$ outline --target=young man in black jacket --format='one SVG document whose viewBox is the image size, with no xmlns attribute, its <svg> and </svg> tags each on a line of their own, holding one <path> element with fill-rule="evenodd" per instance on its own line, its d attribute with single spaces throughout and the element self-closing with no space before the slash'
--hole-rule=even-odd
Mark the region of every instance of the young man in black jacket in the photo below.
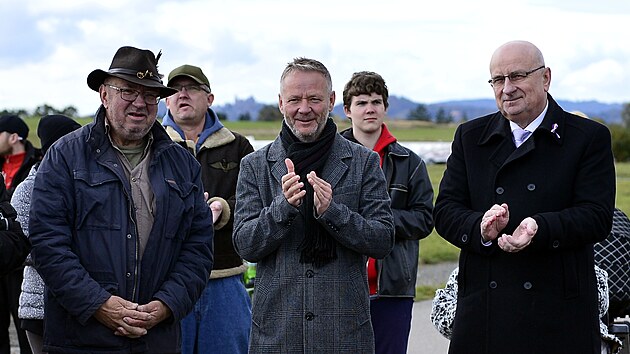
<svg viewBox="0 0 630 354">
<path fill-rule="evenodd" d="M 389 131 L 384 121 L 388 106 L 388 90 L 384 80 L 379 74 L 372 72 L 359 72 L 354 74 L 343 90 L 344 113 L 352 121 L 352 127 L 342 132 L 342 135 L 352 141 L 357 142 L 379 153 L 382 168 L 387 181 L 395 227 L 395 244 L 391 253 L 382 260 L 369 259 L 367 268 L 371 300 L 370 304 L 372 324 L 374 329 L 376 353 L 403 353 L 407 351 L 408 337 L 410 330 L 419 254 L 419 240 L 429 235 L 433 229 L 433 190 L 426 168 L 425 162 L 415 153 L 399 144 Z"/>
</svg>

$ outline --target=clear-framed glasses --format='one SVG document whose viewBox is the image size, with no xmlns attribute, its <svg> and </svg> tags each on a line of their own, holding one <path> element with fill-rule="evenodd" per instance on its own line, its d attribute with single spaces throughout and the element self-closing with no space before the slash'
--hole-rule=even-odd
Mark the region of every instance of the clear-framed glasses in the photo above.
<svg viewBox="0 0 630 354">
<path fill-rule="evenodd" d="M 140 91 L 128 88 L 122 88 L 114 86 L 109 84 L 104 84 L 113 89 L 114 89 L 120 93 L 122 99 L 128 102 L 134 102 L 140 94 Z M 142 95 L 144 102 L 148 105 L 155 105 L 159 103 L 160 98 L 159 94 L 150 92 L 144 92 Z"/>
<path fill-rule="evenodd" d="M 511 83 L 517 83 L 522 81 L 526 78 L 531 74 L 541 69 L 545 68 L 545 65 L 538 67 L 529 71 L 521 72 L 513 72 L 507 75 L 500 75 L 492 78 L 487 82 L 493 87 L 502 87 L 505 83 L 505 78 L 509 79 Z"/>
<path fill-rule="evenodd" d="M 183 91 L 185 89 L 187 92 L 192 93 L 198 93 L 202 91 L 203 91 L 207 93 L 211 92 L 204 86 L 206 85 L 199 85 L 195 84 L 183 85 L 179 84 L 181 85 L 174 85 L 170 86 L 170 87 L 179 91 Z"/>
</svg>

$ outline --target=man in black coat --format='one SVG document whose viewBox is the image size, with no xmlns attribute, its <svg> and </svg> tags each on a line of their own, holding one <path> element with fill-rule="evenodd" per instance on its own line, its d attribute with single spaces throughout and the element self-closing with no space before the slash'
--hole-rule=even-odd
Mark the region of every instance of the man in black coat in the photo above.
<svg viewBox="0 0 630 354">
<path fill-rule="evenodd" d="M 457 310 L 449 353 L 600 353 L 596 284 L 592 244 L 606 238 L 611 229 L 615 195 L 615 174 L 609 129 L 598 123 L 563 111 L 549 94 L 551 74 L 539 49 L 529 42 L 513 40 L 496 49 L 490 61 L 491 82 L 499 111 L 458 126 L 434 210 L 436 229 L 440 235 L 460 249 Z"/>
<path fill-rule="evenodd" d="M 0 275 L 3 275 L 21 266 L 30 250 L 30 244 L 23 233 L 19 224 L 15 220 L 17 214 L 14 208 L 11 206 L 9 197 L 5 187 L 3 178 L 0 174 L 0 266 Z"/>
</svg>

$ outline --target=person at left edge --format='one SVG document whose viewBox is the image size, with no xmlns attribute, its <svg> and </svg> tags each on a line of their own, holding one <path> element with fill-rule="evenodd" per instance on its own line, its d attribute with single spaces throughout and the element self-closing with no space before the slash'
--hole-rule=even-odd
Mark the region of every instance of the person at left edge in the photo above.
<svg viewBox="0 0 630 354">
<path fill-rule="evenodd" d="M 23 233 L 19 223 L 16 220 L 16 211 L 12 206 L 5 187 L 3 178 L 0 174 L 0 275 L 4 275 L 14 270 L 22 265 L 30 250 L 30 243 Z M 0 344 L 2 350 L 10 351 L 10 343 L 7 336 Z"/>
<path fill-rule="evenodd" d="M 179 321 L 190 311 L 204 289 L 213 263 L 212 244 L 213 238 L 212 217 L 203 195 L 200 166 L 192 155 L 172 141 L 156 118 L 158 99 L 174 94 L 176 90 L 164 86 L 157 68 L 158 58 L 151 51 L 122 46 L 115 54 L 108 71 L 94 70 L 87 77 L 88 86 L 99 94 L 102 103 L 93 122 L 63 137 L 48 150 L 38 170 L 33 189 L 30 217 L 30 236 L 34 265 L 46 284 L 44 331 L 44 351 L 51 353 L 178 353 L 181 345 Z"/>
<path fill-rule="evenodd" d="M 18 314 L 21 328 L 25 331 L 33 354 L 42 354 L 43 332 L 44 302 L 44 283 L 32 264 L 32 260 L 29 255 L 24 263 L 23 278 L 19 300 Z M 37 128 L 37 134 L 40 140 L 43 155 L 53 143 L 61 137 L 81 127 L 82 126 L 71 118 L 64 115 L 53 114 L 42 117 L 39 121 Z M 29 217 L 32 189 L 39 163 L 35 163 L 31 169 L 27 177 L 16 187 L 11 199 L 11 203 L 17 213 L 16 219 L 20 224 L 24 233 L 28 238 L 29 232 Z"/>
<path fill-rule="evenodd" d="M 17 115 L 2 115 L 0 119 L 0 163 L 7 194 L 10 199 L 17 185 L 21 183 L 27 176 L 31 167 L 41 160 L 42 155 L 40 149 L 35 148 L 28 139 L 29 129 L 25 121 Z M 9 330 L 10 318 L 13 317 L 21 354 L 31 354 L 30 349 L 25 331 L 20 328 L 18 314 L 18 302 L 23 275 L 23 266 L 18 268 L 0 278 L 0 354 L 10 354 Z"/>
</svg>

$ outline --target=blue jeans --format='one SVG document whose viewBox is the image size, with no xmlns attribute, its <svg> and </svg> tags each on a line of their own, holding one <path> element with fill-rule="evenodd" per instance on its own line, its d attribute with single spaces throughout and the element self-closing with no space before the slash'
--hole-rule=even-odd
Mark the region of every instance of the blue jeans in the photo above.
<svg viewBox="0 0 630 354">
<path fill-rule="evenodd" d="M 249 337 L 251 326 L 251 300 L 242 282 L 242 274 L 229 277 L 209 280 L 200 298 L 195 305 L 191 313 L 181 321 L 182 339 L 182 354 L 210 354 L 214 353 L 221 354 L 230 354 L 247 353 Z"/>
</svg>

